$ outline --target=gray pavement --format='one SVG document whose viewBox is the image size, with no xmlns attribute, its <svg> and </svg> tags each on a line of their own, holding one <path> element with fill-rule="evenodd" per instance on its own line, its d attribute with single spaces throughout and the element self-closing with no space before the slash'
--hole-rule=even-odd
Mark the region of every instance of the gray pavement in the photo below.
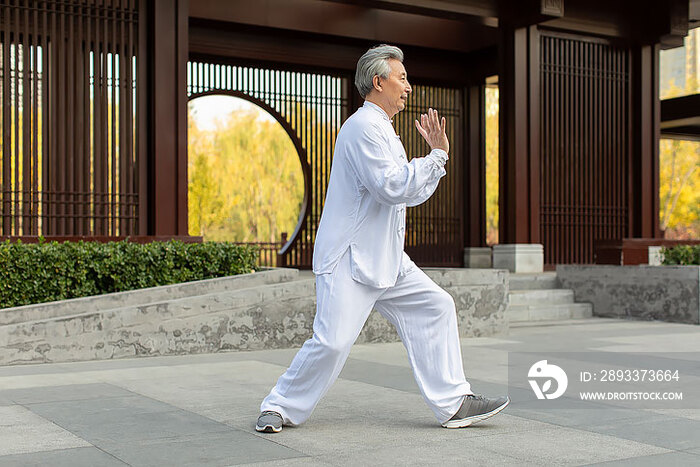
<svg viewBox="0 0 700 467">
<path fill-rule="evenodd" d="M 419 394 L 401 343 L 356 345 L 341 376 L 305 425 L 285 428 L 280 434 L 260 434 L 253 430 L 259 404 L 293 357 L 297 349 L 4 367 L 0 368 L 0 466 L 49 465 L 53 466 L 278 465 L 497 465 L 590 464 L 617 465 L 700 465 L 700 401 L 683 408 L 645 407 L 622 408 L 601 404 L 557 409 L 514 402 L 503 413 L 478 425 L 460 430 L 441 429 Z M 611 358 L 633 352 L 648 352 L 663 359 L 667 352 L 682 352 L 692 371 L 684 372 L 685 383 L 700 388 L 700 334 L 700 326 L 648 322 L 592 319 L 514 327 L 507 336 L 462 339 L 465 370 L 476 393 L 501 394 L 515 390 L 508 387 L 508 354 L 536 350 L 543 353 L 595 351 Z"/>
</svg>

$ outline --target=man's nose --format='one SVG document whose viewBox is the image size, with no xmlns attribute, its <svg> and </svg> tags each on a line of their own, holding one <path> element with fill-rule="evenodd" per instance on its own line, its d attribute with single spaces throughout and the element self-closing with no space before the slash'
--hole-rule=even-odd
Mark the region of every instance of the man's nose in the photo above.
<svg viewBox="0 0 700 467">
<path fill-rule="evenodd" d="M 406 91 L 407 93 L 411 93 L 412 92 L 412 88 L 409 82 L 407 81 L 406 83 L 407 87 Z"/>
</svg>

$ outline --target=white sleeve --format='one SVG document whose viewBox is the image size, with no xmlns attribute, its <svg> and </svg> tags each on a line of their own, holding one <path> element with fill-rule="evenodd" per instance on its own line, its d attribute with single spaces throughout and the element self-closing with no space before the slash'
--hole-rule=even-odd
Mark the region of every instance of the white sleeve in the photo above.
<svg viewBox="0 0 700 467">
<path fill-rule="evenodd" d="M 369 124 L 363 132 L 353 139 L 347 152 L 349 164 L 362 184 L 378 202 L 389 205 L 405 203 L 409 206 L 415 206 L 424 202 L 431 196 L 437 187 L 440 178 L 446 174 L 444 166 L 448 156 L 443 150 L 435 149 L 425 157 L 415 158 L 409 163 L 405 162 L 399 163 L 391 153 L 389 145 L 382 136 L 381 129 Z"/>
</svg>

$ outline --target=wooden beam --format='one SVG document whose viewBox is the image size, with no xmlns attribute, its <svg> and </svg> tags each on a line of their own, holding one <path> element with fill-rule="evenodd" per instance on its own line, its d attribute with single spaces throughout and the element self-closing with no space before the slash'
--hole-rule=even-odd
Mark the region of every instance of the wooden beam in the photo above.
<svg viewBox="0 0 700 467">
<path fill-rule="evenodd" d="M 329 2 L 366 6 L 378 9 L 382 9 L 440 18 L 453 19 L 463 21 L 473 20 L 476 18 L 492 18 L 495 20 L 498 14 L 497 4 L 497 0 L 374 0 L 322 0 Z"/>
<path fill-rule="evenodd" d="M 691 95 L 662 100 L 660 103 L 661 121 L 660 126 L 663 137 L 669 138 L 688 139 L 698 141 L 700 140 L 700 94 Z"/>
<path fill-rule="evenodd" d="M 375 42 L 354 40 L 350 41 L 327 35 L 303 35 L 290 31 L 240 25 L 233 26 L 229 23 L 206 21 L 190 19 L 189 44 L 190 56 L 202 59 L 209 57 L 227 57 L 238 63 L 246 62 L 255 63 L 267 62 L 288 68 L 299 69 L 354 72 L 358 58 Z M 405 64 L 410 78 L 430 83 L 462 86 L 471 83 L 480 83 L 488 76 L 498 73 L 498 54 L 495 46 L 471 53 L 462 53 L 440 50 L 431 50 L 399 44 L 405 53 Z"/>
<path fill-rule="evenodd" d="M 342 38 L 369 41 L 375 44 L 383 42 L 443 50 L 467 52 L 495 45 L 499 39 L 496 25 L 488 25 L 480 18 L 474 17 L 467 20 L 457 20 L 370 7 L 366 5 L 317 0 L 268 0 L 264 2 L 251 2 L 247 0 L 200 0 L 190 3 L 189 17 L 193 19 L 217 21 L 306 33 L 321 34 Z"/>
<path fill-rule="evenodd" d="M 668 48 L 682 46 L 684 42 L 684 37 L 687 35 L 689 26 L 689 2 L 686 0 L 670 0 L 668 8 L 665 12 L 665 24 L 663 24 L 660 36 L 661 48 Z"/>
<path fill-rule="evenodd" d="M 671 48 L 683 45 L 683 38 L 687 35 L 689 20 L 689 0 L 667 0 L 663 1 L 653 0 L 627 0 L 623 2 L 624 8 L 620 13 L 624 17 L 625 36 L 640 44 L 649 44 L 660 43 L 663 48 Z"/>
<path fill-rule="evenodd" d="M 507 0 L 500 0 L 498 3 L 498 12 L 499 24 L 504 26 L 506 25 L 511 28 L 516 28 L 525 27 L 538 24 L 556 18 L 562 18 L 564 15 L 564 0 L 521 0 L 517 1 Z"/>
<path fill-rule="evenodd" d="M 563 31 L 619 38 L 628 42 L 648 44 L 661 42 L 663 48 L 682 45 L 682 39 L 687 33 L 689 18 L 688 0 L 621 0 L 617 1 L 601 0 L 566 0 L 565 15 L 546 20 L 540 25 Z"/>
</svg>

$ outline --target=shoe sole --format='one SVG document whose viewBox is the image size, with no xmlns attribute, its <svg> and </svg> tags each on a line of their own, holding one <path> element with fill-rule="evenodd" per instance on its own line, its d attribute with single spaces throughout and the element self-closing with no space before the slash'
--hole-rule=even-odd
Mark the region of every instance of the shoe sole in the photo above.
<svg viewBox="0 0 700 467">
<path fill-rule="evenodd" d="M 508 406 L 510 402 L 509 398 L 505 403 L 493 410 L 489 412 L 482 414 L 476 415 L 462 419 L 450 420 L 441 425 L 445 428 L 462 428 L 470 426 L 479 422 L 487 419 L 497 414 Z"/>
<path fill-rule="evenodd" d="M 271 433 L 276 433 L 281 432 L 282 428 L 283 427 L 276 427 L 272 425 L 268 424 L 263 427 L 256 425 L 256 431 L 260 432 Z"/>
</svg>

